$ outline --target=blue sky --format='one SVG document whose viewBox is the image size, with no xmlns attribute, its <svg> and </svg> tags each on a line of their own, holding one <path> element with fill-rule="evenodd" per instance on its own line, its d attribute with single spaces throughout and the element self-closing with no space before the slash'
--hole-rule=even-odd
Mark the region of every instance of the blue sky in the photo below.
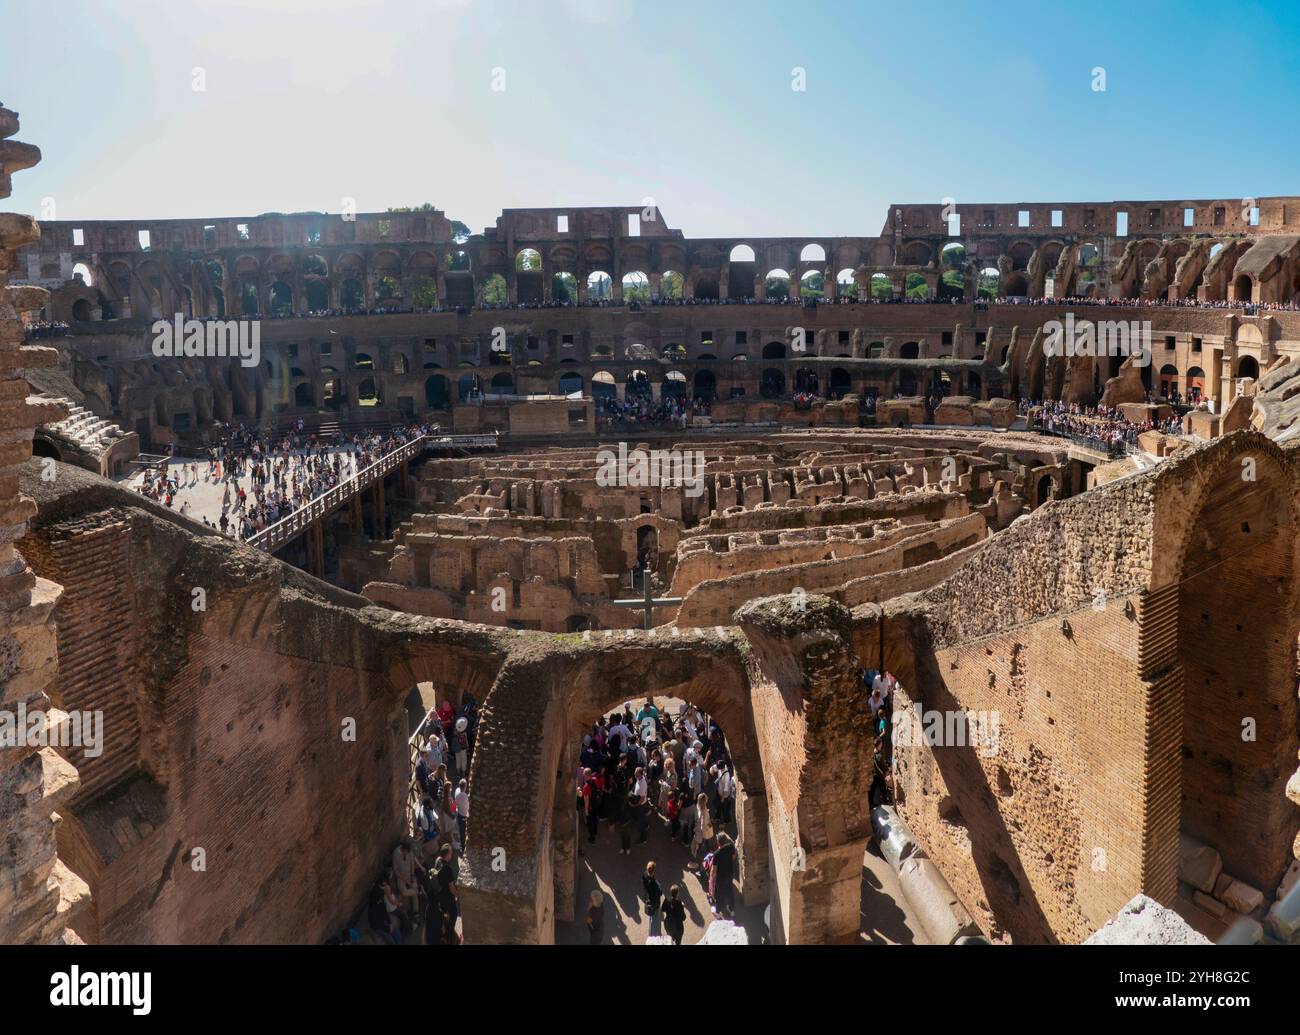
<svg viewBox="0 0 1300 1035">
<path fill-rule="evenodd" d="M 1234 4 L 1143 2 L 1023 3 L 706 0 L 171 0 L 6 0 L 0 24 L 11 41 L 0 74 L 0 102 L 22 114 L 22 138 L 43 148 L 42 165 L 17 175 L 11 208 L 40 215 L 47 197 L 58 219 L 203 217 L 305 210 L 340 211 L 342 197 L 355 198 L 360 212 L 429 201 L 478 232 L 504 207 L 659 204 L 668 222 L 691 235 L 878 234 L 889 203 L 1178 199 L 1300 194 L 1300 3 Z M 1105 93 L 1091 88 L 1097 66 L 1105 69 Z M 805 70 L 806 90 L 792 90 L 796 67 Z M 203 69 L 205 90 L 193 90 L 195 68 Z"/>
</svg>

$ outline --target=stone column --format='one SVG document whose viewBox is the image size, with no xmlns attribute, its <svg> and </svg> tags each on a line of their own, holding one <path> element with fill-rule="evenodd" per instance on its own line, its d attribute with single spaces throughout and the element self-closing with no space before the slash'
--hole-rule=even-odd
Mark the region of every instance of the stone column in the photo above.
<svg viewBox="0 0 1300 1035">
<path fill-rule="evenodd" d="M 769 873 L 769 843 L 766 796 L 761 793 L 754 795 L 737 783 L 736 792 L 737 843 L 740 848 L 739 882 L 741 899 L 746 907 L 767 903 L 770 894 Z"/>
<path fill-rule="evenodd" d="M 755 727 L 765 768 L 800 772 L 797 785 L 767 778 L 771 925 L 772 938 L 775 942 L 820 944 L 856 940 L 860 924 L 863 854 L 871 832 L 868 795 L 873 768 L 874 742 L 866 691 L 857 675 L 861 666 L 852 646 L 851 616 L 846 608 L 822 596 L 811 595 L 801 609 L 792 598 L 769 598 L 744 605 L 734 616 L 753 646 L 763 678 L 752 687 Z M 777 740 L 774 723 L 767 717 L 789 712 L 792 704 L 804 729 L 795 750 L 786 728 Z M 832 722 L 839 733 L 829 734 Z"/>
</svg>

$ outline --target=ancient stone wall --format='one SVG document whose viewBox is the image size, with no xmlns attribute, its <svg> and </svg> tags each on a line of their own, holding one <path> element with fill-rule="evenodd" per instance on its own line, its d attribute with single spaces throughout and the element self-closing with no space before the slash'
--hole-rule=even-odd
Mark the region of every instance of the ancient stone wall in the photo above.
<svg viewBox="0 0 1300 1035">
<path fill-rule="evenodd" d="M 41 232 L 34 218 L 0 212 L 0 526 L 0 646 L 6 662 L 0 675 L 0 703 L 8 729 L 0 746 L 0 828 L 5 834 L 0 854 L 0 944 L 76 942 L 88 899 L 87 885 L 57 854 L 55 832 L 59 814 L 77 788 L 77 770 L 26 719 L 36 717 L 57 742 L 68 728 L 67 704 L 52 687 L 59 660 L 52 613 L 62 593 L 59 584 L 37 576 L 16 546 L 37 506 L 19 487 L 18 466 L 30 456 L 35 425 L 64 416 L 63 407 L 31 398 L 22 370 L 53 365 L 55 350 L 25 344 L 17 314 L 44 306 L 45 290 L 9 286 L 18 264 L 17 250 L 38 241 Z M 12 139 L 19 130 L 18 114 L 0 106 L 0 200 L 10 196 L 12 174 L 35 165 L 41 159 L 38 148 Z"/>
</svg>

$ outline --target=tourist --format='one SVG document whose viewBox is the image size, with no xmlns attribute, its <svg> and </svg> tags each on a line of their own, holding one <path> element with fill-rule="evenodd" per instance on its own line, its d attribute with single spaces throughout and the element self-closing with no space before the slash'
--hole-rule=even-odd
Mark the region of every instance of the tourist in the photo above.
<svg viewBox="0 0 1300 1035">
<path fill-rule="evenodd" d="M 718 820 L 720 824 L 725 824 L 733 821 L 734 799 L 734 779 L 729 769 L 725 764 L 719 766 L 717 785 L 719 808 Z"/>
<path fill-rule="evenodd" d="M 707 796 L 701 792 L 696 798 L 695 821 L 695 830 L 691 845 L 691 853 L 693 858 L 698 858 L 702 848 L 706 849 L 714 834 Z"/>
<path fill-rule="evenodd" d="M 589 944 L 594 945 L 600 944 L 603 937 L 604 915 L 603 895 L 598 888 L 591 892 L 587 917 L 587 926 L 589 934 Z"/>
<path fill-rule="evenodd" d="M 646 899 L 646 911 L 652 918 L 658 911 L 664 895 L 660 884 L 655 875 L 656 863 L 652 860 L 647 863 L 643 874 L 642 881 Z"/>
<path fill-rule="evenodd" d="M 688 763 L 686 784 L 693 797 L 698 797 L 703 791 L 703 771 L 698 753 L 692 757 L 688 757 Z"/>
<path fill-rule="evenodd" d="M 733 880 L 736 871 L 737 855 L 735 847 L 729 835 L 723 832 L 718 835 L 718 845 L 713 855 L 710 871 L 710 899 L 713 904 L 713 914 L 730 918 L 734 911 L 734 893 Z"/>
<path fill-rule="evenodd" d="M 418 907 L 418 887 L 415 876 L 419 864 L 414 854 L 411 839 L 404 837 L 399 842 L 392 855 L 392 867 L 396 889 L 406 910 L 407 919 L 413 923 L 416 918 Z"/>
<path fill-rule="evenodd" d="M 687 789 L 679 790 L 680 813 L 680 822 L 682 834 L 682 843 L 686 845 L 692 844 L 694 839 L 696 820 L 696 800 L 692 797 Z"/>
<path fill-rule="evenodd" d="M 644 770 L 638 767 L 631 795 L 631 800 L 637 831 L 637 845 L 644 844 L 648 838 L 649 803 L 648 794 L 648 788 L 644 775 Z"/>
<path fill-rule="evenodd" d="M 670 750 L 666 745 L 663 754 L 663 766 L 659 784 L 659 796 L 658 803 L 661 810 L 665 808 L 666 804 L 675 794 L 678 787 L 678 779 L 675 762 Z"/>
<path fill-rule="evenodd" d="M 434 865 L 432 876 L 436 882 L 436 892 L 438 896 L 440 908 L 445 918 L 445 935 L 447 944 L 459 944 L 459 940 L 455 927 L 459 912 L 457 880 L 459 875 L 459 864 L 456 854 L 450 845 L 443 845 L 438 860 Z"/>
<path fill-rule="evenodd" d="M 631 832 L 630 825 L 634 809 L 634 797 L 631 792 L 620 792 L 620 787 L 626 768 L 620 763 L 617 773 L 615 787 L 612 797 L 616 811 L 615 820 L 618 827 L 620 838 L 619 855 L 631 855 Z"/>
<path fill-rule="evenodd" d="M 464 845 L 466 825 L 469 813 L 469 797 L 467 787 L 467 779 L 463 778 L 459 781 L 455 796 L 456 815 L 461 845 Z"/>
<path fill-rule="evenodd" d="M 663 904 L 663 922 L 664 928 L 676 945 L 681 945 L 683 940 L 686 914 L 685 906 L 680 898 L 680 887 L 677 883 L 670 886 L 667 902 Z"/>
<path fill-rule="evenodd" d="M 592 845 L 596 844 L 596 836 L 598 827 L 600 802 L 595 776 L 589 767 L 584 770 L 584 783 L 582 791 L 583 810 L 588 833 L 588 843 Z"/>
<path fill-rule="evenodd" d="M 435 810 L 433 800 L 429 794 L 425 793 L 422 797 L 420 809 L 417 821 L 417 826 L 421 839 L 421 859 L 427 864 L 432 862 L 436 850 L 439 833 L 439 818 Z"/>
<path fill-rule="evenodd" d="M 387 881 L 381 881 L 372 892 L 367 913 L 367 921 L 371 929 L 381 940 L 390 944 L 400 944 L 400 925 L 397 920 L 398 900 Z"/>
<path fill-rule="evenodd" d="M 445 760 L 447 751 L 447 743 L 439 727 L 435 724 L 425 742 L 425 758 L 428 768 L 431 772 L 436 771 L 442 766 Z"/>
<path fill-rule="evenodd" d="M 444 698 L 437 709 L 437 713 L 444 737 L 450 742 L 451 735 L 455 719 L 455 711 L 450 698 Z"/>
<path fill-rule="evenodd" d="M 441 845 L 452 844 L 458 853 L 462 850 L 457 812 L 454 793 L 454 786 L 450 780 L 444 780 L 438 816 L 439 841 Z"/>
<path fill-rule="evenodd" d="M 454 758 L 457 776 L 468 776 L 468 738 L 467 734 L 468 720 L 463 716 L 455 720 L 455 730 L 453 742 Z"/>
</svg>

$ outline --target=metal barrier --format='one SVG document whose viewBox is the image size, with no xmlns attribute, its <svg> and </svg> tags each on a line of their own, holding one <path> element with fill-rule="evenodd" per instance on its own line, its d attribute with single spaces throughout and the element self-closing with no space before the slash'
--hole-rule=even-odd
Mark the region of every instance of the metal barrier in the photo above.
<svg viewBox="0 0 1300 1035">
<path fill-rule="evenodd" d="M 1030 425 L 1028 430 L 1050 436 L 1068 440 L 1079 446 L 1103 453 L 1114 460 L 1138 451 L 1137 446 L 1126 439 L 1119 442 L 1107 442 L 1095 437 L 1050 428 L 1040 425 Z"/>
</svg>

